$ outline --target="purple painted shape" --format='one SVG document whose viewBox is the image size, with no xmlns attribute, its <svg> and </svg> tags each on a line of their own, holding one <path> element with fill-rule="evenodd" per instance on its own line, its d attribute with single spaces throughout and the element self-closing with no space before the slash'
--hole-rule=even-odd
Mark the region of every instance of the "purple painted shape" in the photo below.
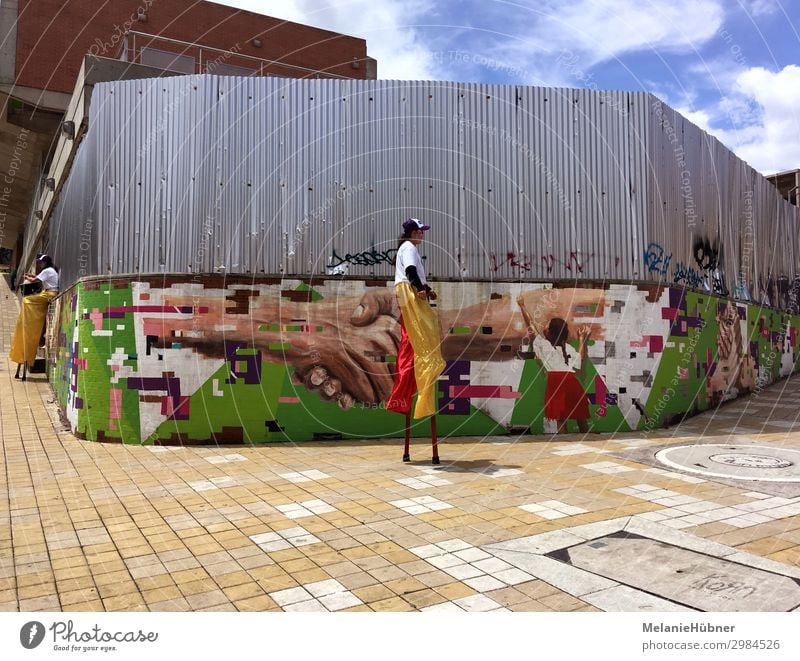
<svg viewBox="0 0 800 661">
<path fill-rule="evenodd" d="M 162 413 L 172 419 L 181 420 L 189 418 L 189 398 L 181 398 L 180 378 L 175 377 L 127 377 L 127 389 L 147 391 L 162 390 L 166 391 L 167 395 L 162 400 Z"/>
<path fill-rule="evenodd" d="M 76 409 L 83 409 L 84 407 L 84 403 L 82 398 L 76 397 L 75 397 L 74 401 L 74 405 Z"/>
<path fill-rule="evenodd" d="M 238 342 L 230 342 L 223 340 L 223 350 L 227 361 L 230 361 L 234 359 L 237 351 L 241 348 L 245 348 L 248 346 L 244 343 Z"/>
<path fill-rule="evenodd" d="M 669 308 L 676 308 L 685 310 L 686 302 L 685 295 L 684 291 L 676 288 L 670 288 L 669 293 Z"/>
<path fill-rule="evenodd" d="M 245 384 L 252 385 L 257 385 L 261 383 L 261 369 L 262 357 L 260 351 L 255 354 L 249 355 L 236 355 L 229 361 L 230 365 L 231 377 L 227 378 L 225 383 L 230 384 L 234 383 L 240 379 L 243 379 Z M 244 364 L 244 369 L 239 368 Z"/>
<path fill-rule="evenodd" d="M 73 343 L 72 359 L 71 378 L 71 383 L 70 388 L 73 392 L 77 392 L 77 379 L 79 368 L 79 361 L 76 359 L 79 355 L 79 343 L 75 340 Z"/>
<path fill-rule="evenodd" d="M 141 390 L 168 390 L 170 378 L 162 377 L 129 377 L 127 380 L 128 389 Z"/>
<path fill-rule="evenodd" d="M 469 415 L 470 409 L 470 402 L 469 398 L 452 398 L 448 396 L 451 386 L 466 386 L 470 385 L 468 378 L 470 371 L 470 361 L 448 361 L 439 382 L 442 388 L 444 394 L 439 398 L 438 405 L 438 410 L 441 415 Z"/>
</svg>

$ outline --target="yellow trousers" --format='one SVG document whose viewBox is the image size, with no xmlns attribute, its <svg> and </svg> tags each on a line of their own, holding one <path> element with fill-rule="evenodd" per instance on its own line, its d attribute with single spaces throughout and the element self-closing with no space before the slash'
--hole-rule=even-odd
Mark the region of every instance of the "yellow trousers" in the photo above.
<svg viewBox="0 0 800 661">
<path fill-rule="evenodd" d="M 414 372 L 418 395 L 413 417 L 418 419 L 436 414 L 435 394 L 436 383 L 445 366 L 440 347 L 441 341 L 438 316 L 426 300 L 419 299 L 409 283 L 402 282 L 395 285 L 395 292 L 403 319 L 414 353 Z"/>
<path fill-rule="evenodd" d="M 35 360 L 40 340 L 45 324 L 49 303 L 58 296 L 58 291 L 42 291 L 42 292 L 24 297 L 22 301 L 22 308 L 17 321 L 9 355 L 11 361 L 19 364 L 26 363 L 31 367 Z"/>
</svg>

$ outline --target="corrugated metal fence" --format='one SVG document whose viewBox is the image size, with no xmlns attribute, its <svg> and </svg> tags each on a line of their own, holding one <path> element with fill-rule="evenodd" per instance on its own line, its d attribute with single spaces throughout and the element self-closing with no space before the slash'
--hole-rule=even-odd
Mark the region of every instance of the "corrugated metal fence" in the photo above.
<svg viewBox="0 0 800 661">
<path fill-rule="evenodd" d="M 64 285 L 88 274 L 144 272 L 209 272 L 389 276 L 402 218 L 416 215 L 432 225 L 423 247 L 430 276 L 442 278 L 515 279 L 657 280 L 787 305 L 797 269 L 797 209 L 781 199 L 773 186 L 722 145 L 649 94 L 438 82 L 327 80 L 188 76 L 98 84 L 93 92 L 89 129 L 51 222 L 50 249 L 63 266 Z"/>
</svg>

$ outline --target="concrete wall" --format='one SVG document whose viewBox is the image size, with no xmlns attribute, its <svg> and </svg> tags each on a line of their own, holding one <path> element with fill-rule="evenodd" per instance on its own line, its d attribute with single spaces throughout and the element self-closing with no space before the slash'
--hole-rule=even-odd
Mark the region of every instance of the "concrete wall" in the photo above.
<svg viewBox="0 0 800 661">
<path fill-rule="evenodd" d="M 289 440 L 395 437 L 402 435 L 403 417 L 383 409 L 392 385 L 399 330 L 392 286 L 384 280 L 302 280 L 204 275 L 161 275 L 149 277 L 83 279 L 59 298 L 51 341 L 50 379 L 74 432 L 89 439 L 135 443 L 255 443 Z M 627 285 L 582 285 L 446 282 L 436 284 L 446 370 L 439 382 L 439 432 L 454 436 L 499 434 L 528 428 L 532 433 L 555 432 L 556 422 L 543 418 L 546 373 L 527 345 L 518 296 L 539 323 L 558 316 L 569 323 L 573 345 L 578 327 L 591 327 L 590 358 L 578 375 L 589 401 L 591 431 L 653 429 L 765 385 L 791 373 L 796 367 L 798 317 L 679 288 Z M 414 431 L 426 436 L 429 426 L 422 420 Z"/>
</svg>

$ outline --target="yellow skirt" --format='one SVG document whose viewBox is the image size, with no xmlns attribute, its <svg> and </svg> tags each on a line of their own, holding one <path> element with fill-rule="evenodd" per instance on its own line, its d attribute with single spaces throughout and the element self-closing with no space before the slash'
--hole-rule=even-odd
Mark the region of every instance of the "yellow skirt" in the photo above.
<svg viewBox="0 0 800 661">
<path fill-rule="evenodd" d="M 414 373 L 417 386 L 418 396 L 413 416 L 417 419 L 436 414 L 435 395 L 435 387 L 439 376 L 445 368 L 445 362 L 442 356 L 440 347 L 441 341 L 438 316 L 426 300 L 422 300 L 416 297 L 414 290 L 408 282 L 401 282 L 395 285 L 395 291 L 403 319 L 414 353 Z"/>
<path fill-rule="evenodd" d="M 58 291 L 43 291 L 39 293 L 24 297 L 22 301 L 22 308 L 16 323 L 16 327 L 9 354 L 10 360 L 19 364 L 26 363 L 32 367 L 35 360 L 40 340 L 45 324 L 49 302 L 58 296 Z"/>
</svg>

